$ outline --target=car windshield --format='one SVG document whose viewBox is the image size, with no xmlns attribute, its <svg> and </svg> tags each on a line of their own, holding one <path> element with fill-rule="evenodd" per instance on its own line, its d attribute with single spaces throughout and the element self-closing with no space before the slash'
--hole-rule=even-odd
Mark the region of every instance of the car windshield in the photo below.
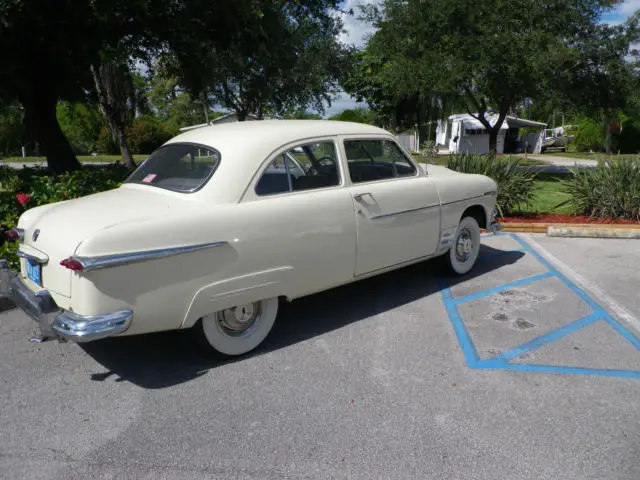
<svg viewBox="0 0 640 480">
<path fill-rule="evenodd" d="M 191 144 L 176 143 L 164 146 L 153 152 L 125 182 L 138 184 L 149 185 L 185 193 L 193 192 L 201 188 L 213 174 L 220 161 L 220 156 L 219 152 L 211 148 L 199 145 Z"/>
</svg>

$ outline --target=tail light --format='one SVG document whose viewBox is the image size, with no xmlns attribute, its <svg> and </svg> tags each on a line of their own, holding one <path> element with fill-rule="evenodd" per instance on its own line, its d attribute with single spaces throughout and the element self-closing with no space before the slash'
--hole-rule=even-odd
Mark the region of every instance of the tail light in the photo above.
<svg viewBox="0 0 640 480">
<path fill-rule="evenodd" d="M 5 232 L 5 234 L 10 241 L 18 241 L 22 242 L 24 239 L 24 230 L 20 228 L 14 228 Z"/>
<path fill-rule="evenodd" d="M 65 259 L 60 262 L 60 265 L 64 267 L 73 271 L 82 271 L 84 268 L 84 264 L 78 260 L 70 257 Z"/>
</svg>

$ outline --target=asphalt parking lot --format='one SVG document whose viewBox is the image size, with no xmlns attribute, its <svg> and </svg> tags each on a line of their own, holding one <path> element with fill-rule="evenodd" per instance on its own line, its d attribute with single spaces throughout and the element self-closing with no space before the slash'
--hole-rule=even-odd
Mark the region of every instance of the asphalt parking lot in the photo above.
<svg viewBox="0 0 640 480">
<path fill-rule="evenodd" d="M 110 340 L 84 345 L 27 342 L 35 325 L 15 309 L 0 314 L 0 479 L 144 478 L 166 479 L 279 479 L 283 478 L 324 479 L 640 479 L 640 297 L 637 293 L 640 277 L 640 243 L 636 240 L 562 239 L 542 236 L 505 234 L 485 238 L 480 263 L 470 276 L 456 280 L 436 275 L 429 262 L 299 300 L 285 307 L 267 343 L 252 356 L 222 363 L 195 350 L 188 334 L 176 332 Z"/>
</svg>

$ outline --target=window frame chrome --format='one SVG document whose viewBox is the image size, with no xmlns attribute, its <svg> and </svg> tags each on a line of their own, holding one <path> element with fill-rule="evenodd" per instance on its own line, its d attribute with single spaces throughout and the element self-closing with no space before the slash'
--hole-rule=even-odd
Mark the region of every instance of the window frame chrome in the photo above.
<svg viewBox="0 0 640 480">
<path fill-rule="evenodd" d="M 291 195 L 324 191 L 340 188 L 346 185 L 346 177 L 342 162 L 342 153 L 339 136 L 335 135 L 330 136 L 312 137 L 297 140 L 281 146 L 268 155 L 265 160 L 256 171 L 240 201 L 248 201 L 247 194 L 255 200 L 259 200 L 273 198 L 279 198 L 286 195 Z M 335 160 L 338 176 L 338 183 L 327 187 L 294 191 L 290 179 L 288 180 L 289 186 L 288 191 L 264 195 L 260 195 L 256 190 L 258 184 L 266 171 L 278 156 L 288 154 L 291 149 L 314 143 L 332 143 L 334 150 Z M 285 168 L 289 167 L 285 160 Z"/>
<path fill-rule="evenodd" d="M 170 142 L 159 147 L 150 154 L 122 183 L 123 184 L 139 185 L 158 188 L 182 194 L 193 194 L 203 189 L 209 182 L 219 167 L 222 161 L 222 155 L 219 150 L 212 146 L 194 142 Z M 215 152 L 218 156 L 218 161 L 212 170 L 199 186 L 189 190 L 183 190 L 146 183 L 130 181 L 130 178 L 138 172 L 147 162 L 153 155 L 163 149 L 182 145 L 195 147 L 209 150 Z"/>
</svg>

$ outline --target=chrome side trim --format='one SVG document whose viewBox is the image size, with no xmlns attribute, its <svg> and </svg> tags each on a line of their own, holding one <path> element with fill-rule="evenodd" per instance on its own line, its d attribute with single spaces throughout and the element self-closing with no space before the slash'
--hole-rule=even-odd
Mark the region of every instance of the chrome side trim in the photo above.
<svg viewBox="0 0 640 480">
<path fill-rule="evenodd" d="M 429 206 L 412 209 L 405 210 L 387 214 L 370 217 L 372 221 L 373 220 L 377 220 L 395 216 L 426 210 L 438 207 L 440 205 L 437 204 Z"/>
<path fill-rule="evenodd" d="M 484 195 L 477 195 L 477 196 L 466 198 L 450 202 L 444 203 L 441 204 L 442 207 L 455 204 L 468 201 L 473 200 L 484 197 Z"/>
<path fill-rule="evenodd" d="M 83 266 L 83 271 L 88 271 L 97 269 L 106 268 L 156 259 L 220 246 L 228 244 L 227 240 L 182 247 L 169 248 L 109 255 L 92 257 L 76 256 L 72 256 L 71 259 L 79 261 Z"/>
<path fill-rule="evenodd" d="M 19 257 L 31 260 L 38 263 L 47 263 L 48 261 L 48 256 L 44 255 L 36 255 L 20 249 L 16 251 L 16 255 Z"/>
</svg>

